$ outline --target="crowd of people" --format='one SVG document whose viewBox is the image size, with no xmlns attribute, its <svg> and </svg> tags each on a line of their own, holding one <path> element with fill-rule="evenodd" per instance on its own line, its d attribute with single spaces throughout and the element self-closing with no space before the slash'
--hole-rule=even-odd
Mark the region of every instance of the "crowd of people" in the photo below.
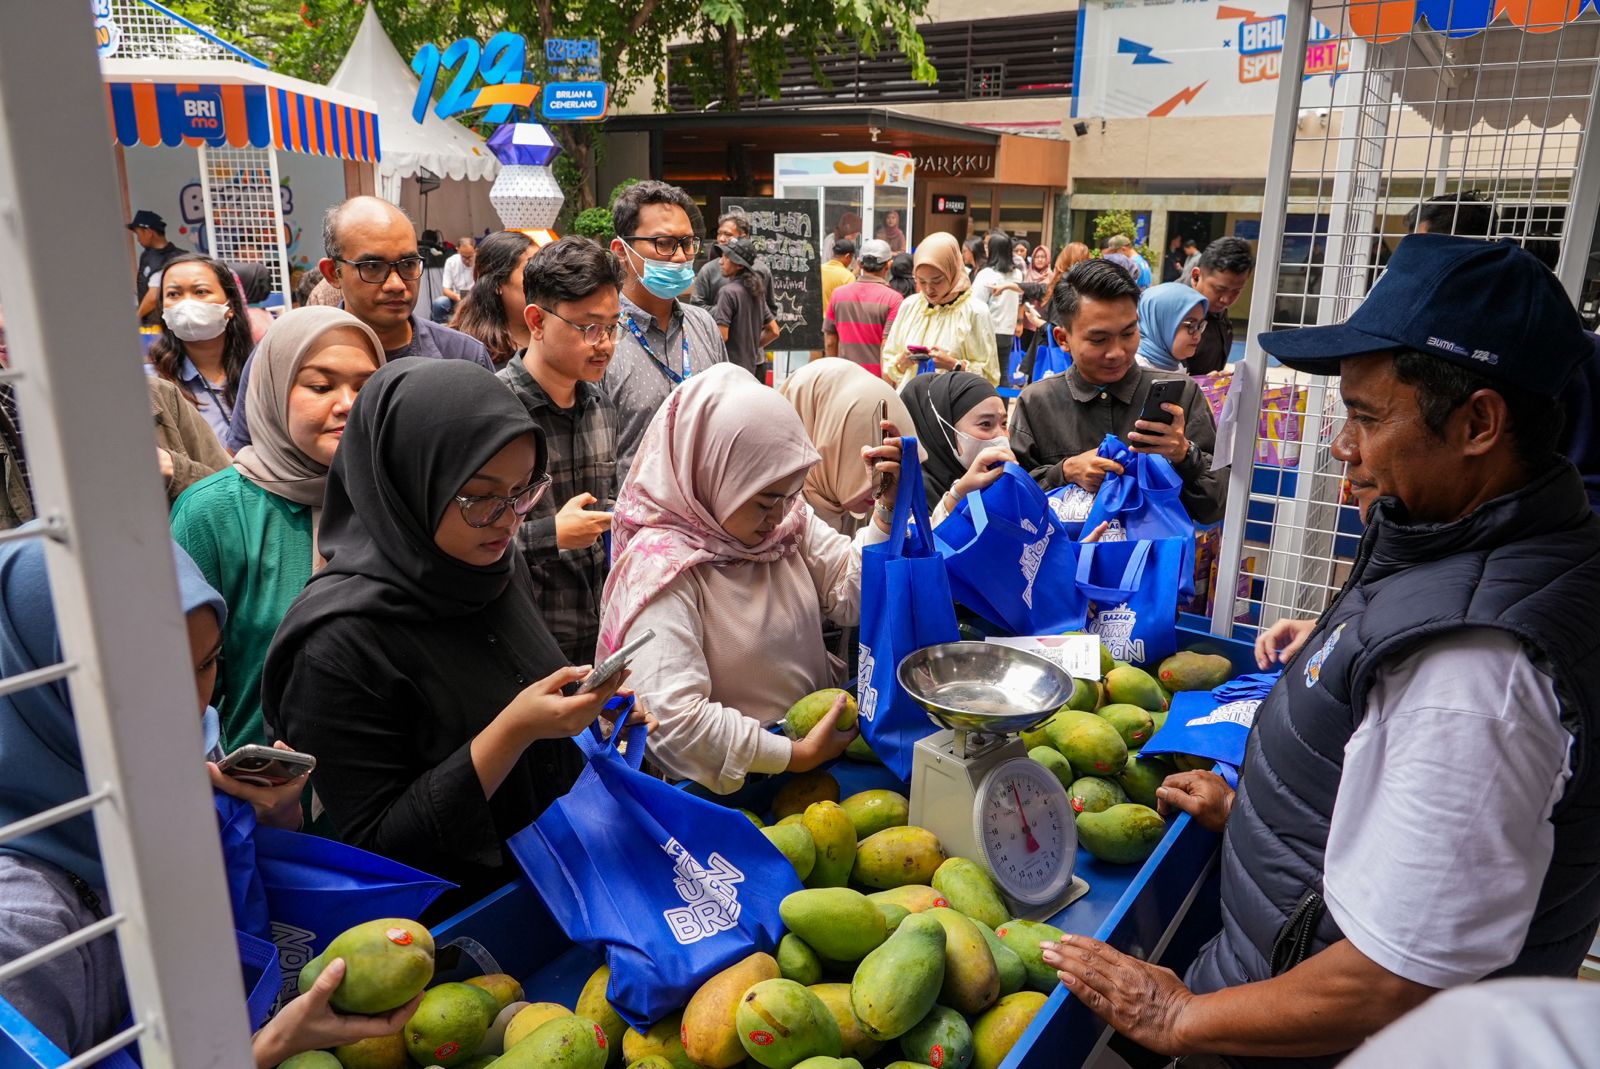
<svg viewBox="0 0 1600 1069">
<path fill-rule="evenodd" d="M 737 212 L 716 221 L 716 257 L 700 267 L 699 209 L 682 188 L 644 180 L 618 195 L 609 247 L 579 236 L 541 246 L 513 231 L 460 242 L 439 301 L 417 314 L 424 259 L 410 218 L 382 199 L 360 196 L 328 209 L 318 279 L 335 297 L 284 312 L 255 338 L 242 280 L 227 264 L 159 242 L 159 217 L 139 212 L 140 293 L 161 328 L 148 359 L 174 547 L 192 625 L 199 705 L 215 723 L 214 757 L 254 743 L 313 754 L 315 774 L 269 793 L 213 773 L 214 784 L 254 805 L 261 821 L 323 833 L 457 883 L 430 913 L 440 918 L 513 878 L 506 841 L 573 785 L 584 764 L 573 740 L 626 688 L 657 773 L 727 794 L 755 776 L 813 769 L 840 755 L 856 732 L 836 730 L 839 703 L 802 739 L 769 730 L 798 696 L 844 682 L 837 636 L 860 618 L 862 548 L 889 538 L 903 433 L 916 436 L 934 526 L 1016 462 L 1044 488 L 1074 487 L 1088 498 L 1119 465 L 1098 453 L 1107 434 L 1172 463 L 1196 524 L 1221 518 L 1229 473 L 1214 467 L 1217 428 L 1195 376 L 1222 369 L 1233 345 L 1228 315 L 1255 269 L 1248 243 L 1232 238 L 1171 249 L 1161 284 L 1124 236 L 1094 255 L 1083 243 L 1029 248 L 999 230 L 967 243 L 937 232 L 909 247 L 893 212 L 869 240 L 841 219 L 819 281 L 826 295 L 826 354 L 769 387 L 764 352 L 778 332 L 770 275 Z M 1351 424 L 1335 446 L 1351 464 L 1361 508 L 1386 516 L 1378 493 L 1407 495 L 1416 520 L 1449 525 L 1488 499 L 1460 487 L 1479 485 L 1566 507 L 1565 490 L 1525 465 L 1541 398 L 1561 387 L 1575 338 L 1547 327 L 1552 342 L 1539 388 L 1495 405 L 1500 371 L 1457 383 L 1420 356 L 1395 355 L 1382 382 L 1314 341 L 1269 344 L 1287 365 L 1344 373 Z M 88 897 L 104 887 L 86 824 L 67 823 L 0 856 L 0 947 L 8 958 L 93 921 Z M 105 1038 L 127 1007 L 93 943 L 0 990 L 71 1053 Z M 1519 694 L 1553 714 L 1522 768 L 1492 759 L 1492 731 L 1466 740 L 1520 800 L 1563 759 L 1557 692 L 1511 641 L 1481 637 L 1483 664 L 1470 671 L 1444 650 L 1426 680 L 1518 678 Z M 1366 1026 L 1385 1021 L 1360 999 L 1387 992 L 1402 1009 L 1419 991 L 1507 965 L 1499 951 L 1424 970 L 1361 939 L 1361 952 L 1324 967 L 1368 985 L 1335 1008 Z M 55 630 L 37 557 L 0 550 L 0 656 L 7 675 L 45 663 Z M 1307 818 L 1325 841 L 1341 831 L 1338 927 L 1404 942 L 1400 919 L 1352 876 L 1378 848 L 1329 818 L 1339 762 L 1315 753 L 1324 806 Z M 1343 748 L 1360 717 L 1344 716 L 1345 737 L 1273 735 L 1238 798 L 1253 841 L 1228 855 L 1239 866 L 1293 837 L 1267 777 L 1310 745 Z M 58 794 L 82 779 L 65 691 L 54 683 L 44 699 L 0 695 L 0 768 L 20 759 L 7 741 L 23 732 L 60 734 Z M 1112 998 L 1065 948 L 1051 960 L 1092 1008 L 1156 1050 L 1185 1051 L 1130 1003 L 1133 980 Z M 1262 932 L 1252 927 L 1207 958 L 1206 990 L 1267 980 Z M 281 1056 L 285 1029 L 359 1038 L 360 1027 L 326 1009 L 326 991 L 257 1042 Z M 1384 437 L 1396 390 L 1431 396 L 1466 390 L 1470 427 L 1445 434 L 1465 400 L 1421 406 L 1433 438 L 1413 420 Z M 1568 817 L 1553 842 L 1474 855 L 1551 867 L 1594 821 L 1587 811 Z M 1190 780 L 1168 800 L 1221 829 L 1234 793 Z M 1513 585 L 1536 581 L 1567 597 L 1592 582 L 1490 555 Z M 585 693 L 574 688 L 596 662 L 648 632 L 627 673 Z M 1518 520 L 1588 546 L 1592 522 L 1523 509 Z M 1525 876 L 1495 924 L 1473 913 L 1499 939 L 1506 909 L 1533 916 L 1538 881 Z M 1312 630 L 1298 624 L 1267 635 L 1269 659 L 1288 661 Z M 1518 826 L 1496 826 L 1510 840 L 1547 818 L 1561 791 L 1545 791 Z M 1067 369 L 1032 382 L 1026 369 L 1048 345 L 1070 357 Z M 1428 458 L 1465 480 L 1447 494 L 1416 467 Z M 1143 419 L 1152 389 L 1169 383 L 1168 421 Z M 0 823 L 52 797 L 0 798 Z M 1571 916 L 1538 928 L 1568 956 Z M 1417 278 L 1438 258 L 1471 256 L 1410 246 Z M 1463 628 L 1476 618 L 1465 591 L 1445 606 Z M 1295 910 L 1288 883 L 1264 889 L 1278 913 Z M 1559 685 L 1589 653 L 1560 647 Z M 1024 357 L 1021 395 L 1008 402 L 1012 355 Z M 1205 1050 L 1283 1050 L 1224 1037 Z M 1318 711 L 1296 699 L 1284 715 L 1309 726 Z M 1420 675 L 1392 684 L 1387 698 L 1423 687 Z M 1138 966 L 1119 959 L 1101 967 L 1139 980 Z M 1399 252 L 1389 294 L 1408 284 Z M 1547 641 L 1532 616 L 1516 635 Z M 1434 634 L 1416 617 L 1416 643 Z"/>
</svg>

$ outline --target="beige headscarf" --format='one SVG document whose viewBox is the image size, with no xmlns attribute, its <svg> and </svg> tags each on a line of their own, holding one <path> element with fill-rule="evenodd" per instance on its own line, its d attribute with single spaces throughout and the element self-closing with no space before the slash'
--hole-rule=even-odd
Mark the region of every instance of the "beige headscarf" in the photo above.
<svg viewBox="0 0 1600 1069">
<path fill-rule="evenodd" d="M 929 298 L 929 304 L 944 305 L 957 301 L 970 287 L 970 281 L 962 261 L 961 246 L 954 236 L 948 233 L 940 232 L 926 236 L 915 248 L 913 269 L 924 265 L 936 268 L 950 283 L 950 287 L 936 299 Z"/>
<path fill-rule="evenodd" d="M 861 457 L 861 449 L 876 442 L 876 414 L 879 401 L 887 402 L 888 418 L 905 434 L 914 433 L 911 414 L 893 386 L 846 358 L 828 357 L 814 360 L 784 380 L 778 391 L 793 405 L 822 459 L 807 475 L 803 493 L 819 518 L 843 534 L 854 535 L 861 522 L 845 508 L 868 492 L 871 480 Z M 924 459 L 927 453 L 918 446 Z"/>
<path fill-rule="evenodd" d="M 327 468 L 301 451 L 292 441 L 288 426 L 289 395 L 302 365 L 320 349 L 317 343 L 330 331 L 351 328 L 366 337 L 376 368 L 387 362 L 382 344 L 370 327 L 345 310 L 327 306 L 309 306 L 287 312 L 270 327 L 253 353 L 246 404 L 250 417 L 252 442 L 237 453 L 233 462 L 245 477 L 268 492 L 311 508 L 314 565 L 324 563 L 316 550 L 317 527 L 327 482 Z"/>
</svg>

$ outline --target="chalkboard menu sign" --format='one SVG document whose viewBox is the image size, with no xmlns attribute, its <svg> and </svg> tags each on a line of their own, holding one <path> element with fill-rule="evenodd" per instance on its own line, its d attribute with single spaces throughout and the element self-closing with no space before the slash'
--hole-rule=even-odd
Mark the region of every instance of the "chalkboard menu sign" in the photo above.
<svg viewBox="0 0 1600 1069">
<path fill-rule="evenodd" d="M 823 348 L 823 310 L 822 305 L 819 206 L 815 200 L 767 198 L 722 198 L 721 213 L 743 212 L 749 221 L 751 236 L 757 251 L 771 270 L 780 335 L 770 348 L 777 351 L 819 350 Z"/>
</svg>

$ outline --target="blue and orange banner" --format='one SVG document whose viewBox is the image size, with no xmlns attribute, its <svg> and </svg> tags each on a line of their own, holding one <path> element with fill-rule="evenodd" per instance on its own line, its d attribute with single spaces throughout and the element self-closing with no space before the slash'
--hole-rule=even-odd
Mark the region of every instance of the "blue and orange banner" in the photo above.
<svg viewBox="0 0 1600 1069">
<path fill-rule="evenodd" d="M 221 146 L 266 148 L 269 144 L 285 151 L 376 163 L 381 157 L 378 117 L 374 113 L 275 87 L 244 85 L 197 85 L 117 82 L 106 85 L 115 142 L 125 146 Z"/>
</svg>

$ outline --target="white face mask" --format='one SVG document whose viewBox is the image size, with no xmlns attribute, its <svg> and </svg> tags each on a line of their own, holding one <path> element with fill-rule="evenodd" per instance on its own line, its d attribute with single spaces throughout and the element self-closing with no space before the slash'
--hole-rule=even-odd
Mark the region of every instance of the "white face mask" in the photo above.
<svg viewBox="0 0 1600 1069">
<path fill-rule="evenodd" d="M 944 427 L 955 436 L 953 445 L 955 453 L 963 466 L 970 468 L 982 451 L 989 448 L 1010 449 L 1009 437 L 1003 434 L 989 439 L 982 439 L 963 432 L 950 424 L 935 412 L 935 416 Z"/>
<path fill-rule="evenodd" d="M 188 297 L 168 305 L 164 309 L 162 315 L 163 320 L 176 336 L 187 342 L 209 341 L 219 336 L 225 328 L 230 309 L 227 304 L 204 301 Z"/>
</svg>

